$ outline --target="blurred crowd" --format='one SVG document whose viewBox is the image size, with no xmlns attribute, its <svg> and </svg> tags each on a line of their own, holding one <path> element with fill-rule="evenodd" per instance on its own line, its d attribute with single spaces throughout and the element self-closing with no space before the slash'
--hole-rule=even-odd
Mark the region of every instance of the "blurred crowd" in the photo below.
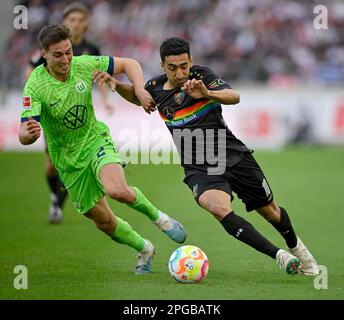
<svg viewBox="0 0 344 320">
<path fill-rule="evenodd" d="M 82 0 L 91 10 L 90 23 L 86 38 L 100 47 L 102 54 L 117 56 L 133 57 L 141 62 L 147 78 L 160 73 L 159 45 L 166 37 L 177 36 L 183 37 L 191 42 L 192 54 L 195 64 L 209 65 L 231 83 L 255 83 L 259 82 L 272 85 L 291 85 L 307 84 L 344 85 L 344 0 L 323 1 L 309 0 L 298 1 L 268 0 L 143 0 Z M 37 35 L 41 27 L 46 24 L 56 24 L 60 22 L 63 9 L 70 1 L 37 0 L 17 1 L 29 7 L 29 28 L 25 30 L 17 30 L 10 37 L 6 51 L 6 68 L 11 71 L 6 78 L 10 86 L 21 87 L 23 83 L 23 71 L 31 55 L 38 47 Z M 328 30 L 317 30 L 313 23 L 315 18 L 314 7 L 319 4 L 327 5 L 328 13 Z"/>
</svg>

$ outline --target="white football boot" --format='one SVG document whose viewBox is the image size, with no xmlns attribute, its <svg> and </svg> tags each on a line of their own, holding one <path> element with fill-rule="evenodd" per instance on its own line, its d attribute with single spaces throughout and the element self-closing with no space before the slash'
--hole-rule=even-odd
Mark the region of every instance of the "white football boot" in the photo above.
<svg viewBox="0 0 344 320">
<path fill-rule="evenodd" d="M 166 214 L 161 211 L 159 211 L 159 216 L 158 220 L 153 223 L 170 238 L 175 241 L 179 243 L 183 243 L 186 239 L 186 233 L 182 225 L 177 221 L 173 219 Z"/>
<path fill-rule="evenodd" d="M 299 259 L 288 252 L 282 249 L 280 249 L 277 253 L 276 257 L 276 261 L 280 269 L 284 270 L 289 274 L 294 275 L 300 273 L 303 267 L 303 266 Z"/>
<path fill-rule="evenodd" d="M 54 205 L 50 207 L 49 214 L 49 222 L 52 224 L 57 223 L 57 224 L 61 223 L 63 219 L 63 215 L 62 211 L 60 207 Z"/>
<path fill-rule="evenodd" d="M 297 238 L 297 244 L 295 248 L 288 248 L 289 252 L 295 256 L 301 261 L 304 266 L 304 267 L 301 271 L 302 274 L 307 275 L 315 276 L 319 274 L 319 266 L 314 258 L 310 252 L 300 239 L 301 238 Z"/>
<path fill-rule="evenodd" d="M 57 202 L 57 198 L 55 194 L 53 193 L 50 194 L 51 205 L 49 211 L 49 222 L 52 224 L 57 223 L 61 223 L 63 219 L 63 215 L 62 210 L 56 203 Z"/>
<path fill-rule="evenodd" d="M 152 260 L 155 253 L 155 250 L 153 245 L 149 240 L 145 240 L 145 246 L 143 250 L 137 255 L 137 262 L 135 272 L 135 274 L 140 275 L 142 275 L 151 272 L 152 264 Z"/>
</svg>

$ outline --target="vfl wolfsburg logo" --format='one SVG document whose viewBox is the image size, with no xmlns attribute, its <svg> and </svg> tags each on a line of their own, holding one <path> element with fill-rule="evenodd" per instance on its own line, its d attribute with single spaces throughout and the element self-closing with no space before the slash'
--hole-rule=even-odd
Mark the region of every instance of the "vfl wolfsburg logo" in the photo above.
<svg viewBox="0 0 344 320">
<path fill-rule="evenodd" d="M 86 123 L 87 117 L 87 110 L 85 106 L 81 105 L 76 105 L 72 107 L 71 107 L 66 113 L 64 117 L 63 122 L 66 127 L 70 129 L 76 129 L 80 128 Z"/>
<path fill-rule="evenodd" d="M 78 92 L 81 93 L 85 92 L 87 88 L 86 84 L 82 81 L 79 81 L 76 85 L 75 87 Z"/>
</svg>

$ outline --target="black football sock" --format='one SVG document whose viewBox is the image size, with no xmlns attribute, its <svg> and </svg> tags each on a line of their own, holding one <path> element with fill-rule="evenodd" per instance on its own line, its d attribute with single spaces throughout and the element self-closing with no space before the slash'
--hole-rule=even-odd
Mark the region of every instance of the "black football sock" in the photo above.
<svg viewBox="0 0 344 320">
<path fill-rule="evenodd" d="M 56 196 L 57 184 L 58 179 L 57 175 L 49 176 L 48 175 L 46 176 L 49 187 L 52 193 Z"/>
<path fill-rule="evenodd" d="M 275 228 L 282 236 L 285 240 L 288 247 L 292 248 L 296 247 L 297 243 L 297 237 L 294 231 L 289 218 L 288 214 L 284 208 L 280 207 L 281 216 L 280 221 L 279 223 L 271 223 Z"/>
<path fill-rule="evenodd" d="M 241 217 L 236 215 L 233 211 L 228 214 L 220 221 L 223 226 L 228 233 L 238 240 L 243 242 L 252 247 L 258 251 L 263 253 L 275 259 L 277 253 L 279 249 L 275 246 L 257 231 L 251 224 Z"/>
<path fill-rule="evenodd" d="M 61 208 L 62 208 L 63 205 L 66 199 L 67 195 L 67 191 L 58 175 L 57 177 L 56 190 L 56 194 L 57 198 L 56 205 Z"/>
</svg>

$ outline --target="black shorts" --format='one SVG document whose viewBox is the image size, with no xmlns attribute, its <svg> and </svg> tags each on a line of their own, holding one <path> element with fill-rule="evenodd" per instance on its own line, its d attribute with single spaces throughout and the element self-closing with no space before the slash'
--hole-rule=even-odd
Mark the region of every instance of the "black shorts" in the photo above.
<svg viewBox="0 0 344 320">
<path fill-rule="evenodd" d="M 273 193 L 264 174 L 251 153 L 247 152 L 239 162 L 233 166 L 226 169 L 225 173 L 222 175 L 208 175 L 207 172 L 199 171 L 186 172 L 186 176 L 184 181 L 192 191 L 197 202 L 199 201 L 201 194 L 208 190 L 214 189 L 221 190 L 231 195 L 233 200 L 232 192 L 234 192 L 242 201 L 245 205 L 248 212 L 270 204 L 273 200 Z"/>
</svg>

